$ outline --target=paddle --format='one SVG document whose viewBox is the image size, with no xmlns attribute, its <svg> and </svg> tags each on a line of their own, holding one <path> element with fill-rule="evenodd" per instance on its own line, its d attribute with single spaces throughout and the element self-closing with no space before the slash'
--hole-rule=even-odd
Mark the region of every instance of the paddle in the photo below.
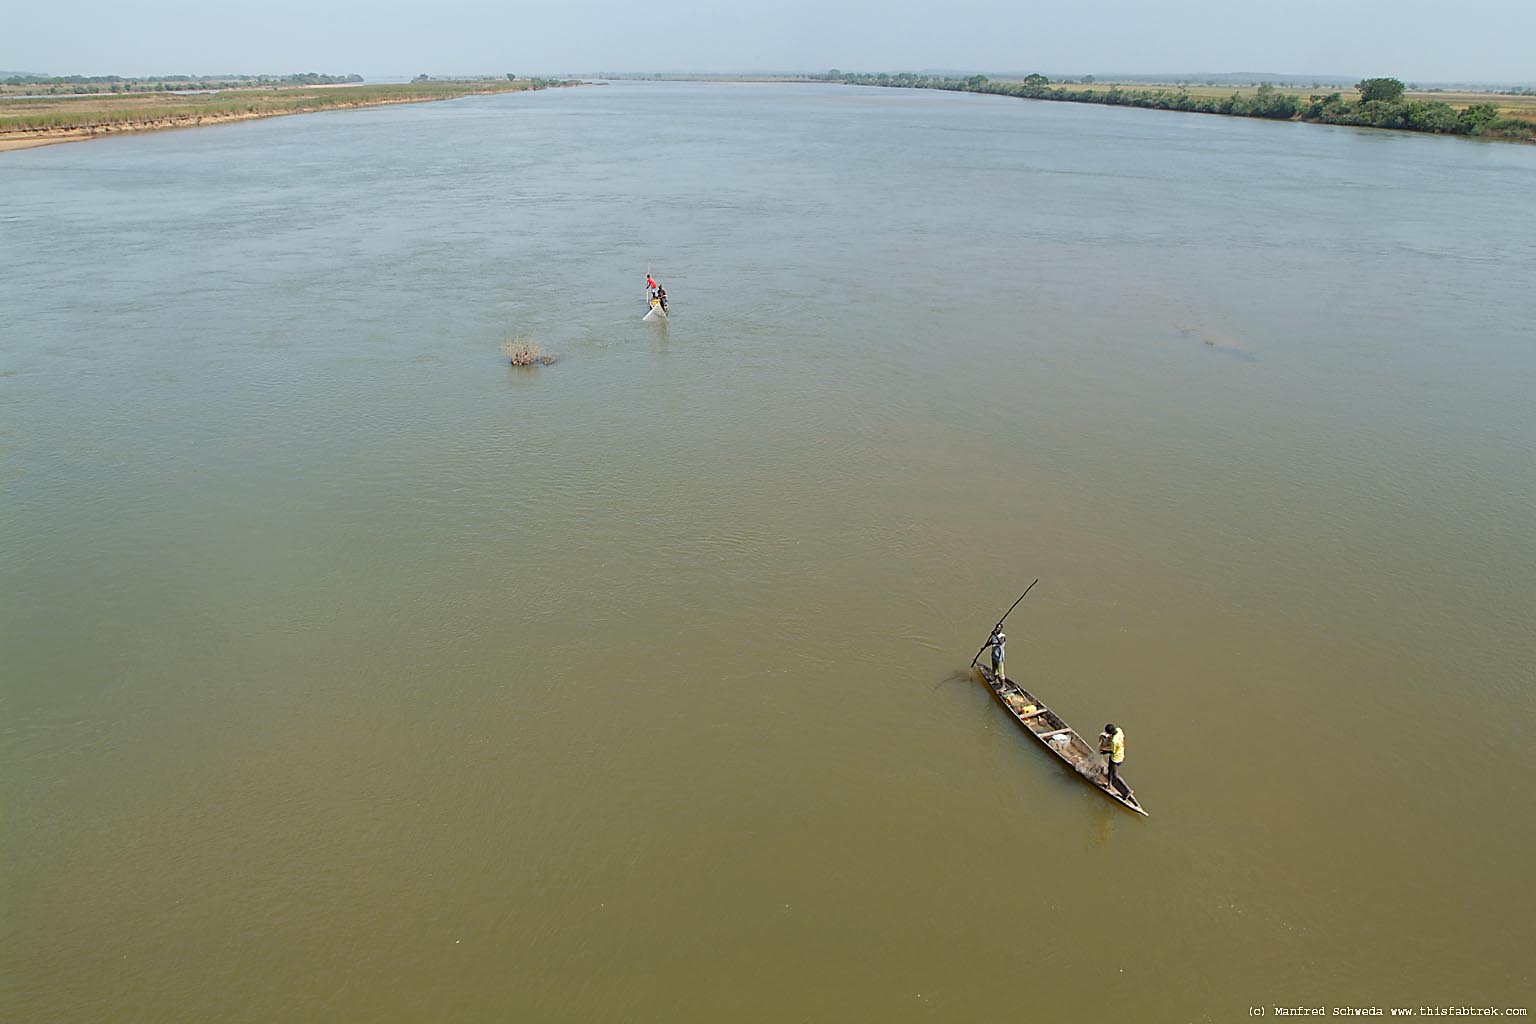
<svg viewBox="0 0 1536 1024">
<path fill-rule="evenodd" d="M 989 635 L 989 640 L 981 648 L 971 662 L 971 667 L 975 666 L 981 655 L 991 644 L 991 637 L 1000 629 L 1008 616 L 1039 581 L 1038 577 L 1013 604 L 999 621 Z"/>
</svg>

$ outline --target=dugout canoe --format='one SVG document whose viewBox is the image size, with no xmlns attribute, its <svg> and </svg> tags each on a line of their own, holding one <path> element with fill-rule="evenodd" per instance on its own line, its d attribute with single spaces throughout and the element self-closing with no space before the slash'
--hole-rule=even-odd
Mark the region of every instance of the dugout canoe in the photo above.
<svg viewBox="0 0 1536 1024">
<path fill-rule="evenodd" d="M 1039 699 L 1012 680 L 996 678 L 990 669 L 978 663 L 976 670 L 1006 711 L 1049 751 L 1073 769 L 1075 774 L 1107 796 L 1138 814 L 1148 815 L 1122 776 L 1119 780 L 1121 789 L 1112 789 L 1108 784 L 1101 757 L 1094 746 L 1077 733 Z"/>
</svg>

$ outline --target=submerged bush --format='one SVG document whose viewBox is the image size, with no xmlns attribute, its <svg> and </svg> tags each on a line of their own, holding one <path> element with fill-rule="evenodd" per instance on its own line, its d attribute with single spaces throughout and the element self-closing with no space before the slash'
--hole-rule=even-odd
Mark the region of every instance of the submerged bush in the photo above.
<svg viewBox="0 0 1536 1024">
<path fill-rule="evenodd" d="M 502 342 L 502 350 L 513 366 L 551 365 L 559 357 L 552 353 L 544 353 L 538 344 L 530 340 L 522 338 L 512 338 Z"/>
</svg>

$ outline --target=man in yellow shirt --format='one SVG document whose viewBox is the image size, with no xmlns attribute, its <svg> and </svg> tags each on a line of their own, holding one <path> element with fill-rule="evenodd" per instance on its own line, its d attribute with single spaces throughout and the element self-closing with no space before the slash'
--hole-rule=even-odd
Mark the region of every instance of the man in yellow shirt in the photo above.
<svg viewBox="0 0 1536 1024">
<path fill-rule="evenodd" d="M 1108 785 L 1117 792 L 1125 793 L 1118 776 L 1119 767 L 1125 761 L 1125 739 L 1123 730 L 1118 729 L 1113 723 L 1108 723 L 1099 738 L 1098 747 L 1099 752 L 1105 754 Z"/>
</svg>

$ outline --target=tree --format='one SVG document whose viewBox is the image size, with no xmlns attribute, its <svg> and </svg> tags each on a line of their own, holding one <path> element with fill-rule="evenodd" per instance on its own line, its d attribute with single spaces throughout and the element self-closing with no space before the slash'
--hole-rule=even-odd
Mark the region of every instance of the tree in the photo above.
<svg viewBox="0 0 1536 1024">
<path fill-rule="evenodd" d="M 1024 79 L 1023 84 L 1027 86 L 1043 86 L 1048 85 L 1050 81 L 1048 77 L 1038 73 L 1032 73 Z"/>
<path fill-rule="evenodd" d="M 1269 83 L 1262 83 L 1255 96 L 1248 102 L 1247 113 L 1251 116 L 1280 119 L 1289 119 L 1297 114 L 1300 105 L 1294 96 L 1279 91 Z"/>
<path fill-rule="evenodd" d="M 1361 102 L 1381 101 L 1391 103 L 1400 100 L 1406 88 L 1403 82 L 1394 78 L 1371 78 L 1363 80 L 1357 84 L 1356 89 L 1361 93 Z"/>
<path fill-rule="evenodd" d="M 1491 103 L 1470 105 L 1459 113 L 1457 119 L 1457 126 L 1463 134 L 1482 134 L 1488 127 L 1499 119 L 1498 107 Z"/>
<path fill-rule="evenodd" d="M 1337 91 L 1326 95 L 1312 94 L 1309 103 L 1301 115 L 1304 120 L 1328 120 L 1339 111 L 1343 104 L 1342 96 Z"/>
</svg>

